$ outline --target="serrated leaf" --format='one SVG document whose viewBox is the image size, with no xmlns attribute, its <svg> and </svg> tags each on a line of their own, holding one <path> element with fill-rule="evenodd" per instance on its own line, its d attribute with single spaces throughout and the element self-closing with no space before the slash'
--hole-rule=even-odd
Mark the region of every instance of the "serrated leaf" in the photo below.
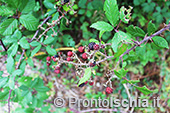
<svg viewBox="0 0 170 113">
<path fill-rule="evenodd" d="M 60 13 L 56 12 L 53 17 L 52 20 L 53 22 L 53 20 L 57 20 L 59 16 L 59 14 Z"/>
<path fill-rule="evenodd" d="M 151 20 L 148 24 L 148 26 L 147 30 L 149 35 L 155 32 L 156 31 L 156 27 L 152 22 Z"/>
<path fill-rule="evenodd" d="M 29 44 L 34 47 L 39 45 L 40 43 L 36 41 L 33 41 Z"/>
<path fill-rule="evenodd" d="M 50 36 L 45 40 L 44 41 L 43 43 L 46 44 L 44 45 L 52 43 L 54 40 L 54 38 Z"/>
<path fill-rule="evenodd" d="M 36 85 L 39 79 L 40 78 L 35 78 L 32 82 L 31 80 L 30 87 L 32 88 Z"/>
<path fill-rule="evenodd" d="M 16 70 L 11 74 L 15 77 L 17 75 L 22 75 L 23 71 L 20 69 L 18 69 Z"/>
<path fill-rule="evenodd" d="M 42 86 L 35 87 L 35 90 L 41 92 L 46 92 L 50 90 L 48 87 L 43 86 Z"/>
<path fill-rule="evenodd" d="M 9 53 L 7 54 L 11 54 L 9 55 L 13 56 L 17 53 L 18 47 L 18 43 L 13 43 L 13 45 L 9 48 L 7 52 Z"/>
<path fill-rule="evenodd" d="M 114 69 L 114 74 L 121 79 L 125 76 L 128 71 L 129 70 L 124 70 L 122 67 L 122 69 L 117 71 L 115 70 Z"/>
<path fill-rule="evenodd" d="M 133 25 L 129 25 L 131 26 L 128 26 L 127 31 L 129 33 L 133 36 L 136 37 L 144 37 L 145 36 L 145 32 L 140 28 L 136 26 L 134 27 Z"/>
<path fill-rule="evenodd" d="M 129 7 L 129 9 L 126 9 L 123 5 L 120 10 L 120 18 L 124 23 L 128 23 L 131 18 L 130 14 L 131 16 L 131 13 L 130 13 L 133 7 Z M 125 12 L 126 12 L 126 13 L 125 14 Z"/>
<path fill-rule="evenodd" d="M 117 2 L 116 0 L 106 0 L 104 4 L 104 8 L 105 14 L 110 23 L 115 27 L 116 27 L 117 22 L 119 19 L 119 12 Z"/>
<path fill-rule="evenodd" d="M 54 4 L 49 1 L 44 1 L 43 3 L 46 8 L 49 9 L 55 9 L 55 8 Z"/>
<path fill-rule="evenodd" d="M 21 4 L 19 8 L 19 9 L 22 13 L 22 14 L 31 12 L 31 10 L 32 12 L 35 6 L 35 0 L 21 0 Z"/>
<path fill-rule="evenodd" d="M 136 88 L 144 94 L 147 95 L 151 93 L 152 93 L 154 92 L 150 90 L 145 86 L 141 87 L 137 86 L 134 87 Z"/>
<path fill-rule="evenodd" d="M 20 39 L 22 36 L 21 30 L 20 32 L 17 28 L 11 38 Z"/>
<path fill-rule="evenodd" d="M 56 50 L 52 48 L 49 46 L 48 47 L 47 45 L 46 50 L 49 55 L 56 55 Z"/>
<path fill-rule="evenodd" d="M 117 52 L 118 46 L 119 46 L 120 42 L 124 41 L 127 42 L 132 43 L 131 38 L 129 35 L 122 31 L 118 31 L 120 32 L 115 33 L 114 37 L 112 39 L 112 48 L 114 52 Z"/>
<path fill-rule="evenodd" d="M 75 42 L 71 36 L 69 35 L 63 35 L 64 45 L 70 47 L 74 47 L 75 46 Z"/>
<path fill-rule="evenodd" d="M 28 64 L 33 67 L 34 66 L 34 62 L 33 62 L 32 58 L 28 58 L 27 61 Z"/>
<path fill-rule="evenodd" d="M 8 7 L 4 5 L 2 6 L 0 6 L 0 15 L 3 16 L 12 16 L 14 14 L 13 10 L 12 10 Z"/>
<path fill-rule="evenodd" d="M 116 58 L 123 54 L 126 50 L 127 48 L 127 44 L 122 44 L 120 48 L 119 48 L 117 53 L 115 55 L 114 53 L 114 58 Z"/>
<path fill-rule="evenodd" d="M 152 39 L 156 46 L 157 44 L 158 47 L 165 48 L 169 49 L 168 43 L 164 38 L 159 36 L 156 36 L 152 38 Z"/>
<path fill-rule="evenodd" d="M 94 28 L 101 31 L 112 31 L 113 29 L 113 27 L 108 23 L 103 21 L 99 21 L 95 23 L 94 23 L 89 27 Z"/>
<path fill-rule="evenodd" d="M 0 78 L 0 88 L 1 88 L 7 83 L 8 77 L 4 77 Z"/>
<path fill-rule="evenodd" d="M 26 41 L 26 37 L 24 37 L 20 39 L 19 43 L 22 48 L 26 49 L 30 49 L 30 46 L 27 40 Z"/>
<path fill-rule="evenodd" d="M 8 19 L 3 22 L 0 26 L 0 34 L 5 35 L 3 36 L 10 35 L 11 35 L 16 28 L 17 28 L 18 22 L 16 19 L 10 18 L 12 19 Z"/>
<path fill-rule="evenodd" d="M 7 63 L 6 68 L 9 74 L 10 73 L 11 74 L 15 68 L 14 65 L 14 58 L 13 60 L 12 56 L 9 56 L 7 60 Z"/>
<path fill-rule="evenodd" d="M 41 44 L 35 48 L 31 53 L 31 57 L 33 57 L 41 48 Z"/>
<path fill-rule="evenodd" d="M 78 84 L 78 86 L 83 83 L 89 80 L 91 76 L 91 68 L 89 67 L 90 68 L 86 68 L 84 76 L 81 78 Z"/>
<path fill-rule="evenodd" d="M 30 88 L 26 87 L 28 86 L 22 85 L 18 88 L 24 91 L 28 90 Z"/>
<path fill-rule="evenodd" d="M 36 18 L 31 14 L 27 14 L 29 15 L 21 15 L 20 19 L 19 20 L 21 23 L 22 24 L 25 26 L 23 27 L 27 27 L 25 28 L 31 31 L 33 31 L 37 30 L 38 26 L 39 23 L 37 18 Z"/>
<path fill-rule="evenodd" d="M 8 5 L 9 6 L 16 9 L 19 7 L 21 0 L 5 0 L 5 1 Z"/>
</svg>

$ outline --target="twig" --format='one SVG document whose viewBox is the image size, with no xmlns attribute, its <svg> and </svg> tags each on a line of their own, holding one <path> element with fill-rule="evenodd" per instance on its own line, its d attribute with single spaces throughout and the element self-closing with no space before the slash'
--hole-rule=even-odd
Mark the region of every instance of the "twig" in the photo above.
<svg viewBox="0 0 170 113">
<path fill-rule="evenodd" d="M 5 51 L 7 51 L 7 49 L 4 44 L 2 40 L 0 38 L 0 43 Z"/>
<path fill-rule="evenodd" d="M 24 49 L 19 60 L 17 64 L 16 69 L 18 69 L 22 59 L 23 59 L 23 56 L 25 52 L 25 49 Z"/>
<path fill-rule="evenodd" d="M 31 40 L 31 42 L 35 39 L 38 34 L 39 30 L 40 29 L 38 29 Z M 40 27 L 49 19 L 52 17 L 50 16 L 46 18 L 39 26 Z"/>
<path fill-rule="evenodd" d="M 8 101 L 7 99 L 8 103 L 8 113 L 10 113 L 10 100 L 11 96 L 10 98 L 12 90 L 13 89 L 10 89 L 9 94 Z"/>
</svg>

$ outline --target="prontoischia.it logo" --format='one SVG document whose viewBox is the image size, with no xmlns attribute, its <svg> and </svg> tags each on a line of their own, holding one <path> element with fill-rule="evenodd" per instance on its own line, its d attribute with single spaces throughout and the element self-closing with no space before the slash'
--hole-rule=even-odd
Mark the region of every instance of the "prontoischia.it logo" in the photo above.
<svg viewBox="0 0 170 113">
<path fill-rule="evenodd" d="M 107 107 L 122 107 L 120 106 L 125 107 L 140 107 L 144 108 L 149 107 L 160 107 L 159 102 L 160 99 L 155 97 L 153 99 L 152 105 L 149 105 L 149 100 L 147 99 L 139 99 L 141 98 L 133 99 L 134 98 L 125 99 L 119 100 L 121 99 L 115 99 L 112 97 L 111 97 L 108 99 L 101 99 L 100 97 L 97 99 L 81 99 L 73 97 L 72 97 L 65 99 L 61 98 L 63 97 L 58 97 L 54 99 L 54 105 L 57 107 L 64 107 L 67 100 L 68 104 L 68 108 L 69 107 L 73 105 L 76 105 L 78 108 L 83 107 L 100 107 L 98 108 Z"/>
</svg>

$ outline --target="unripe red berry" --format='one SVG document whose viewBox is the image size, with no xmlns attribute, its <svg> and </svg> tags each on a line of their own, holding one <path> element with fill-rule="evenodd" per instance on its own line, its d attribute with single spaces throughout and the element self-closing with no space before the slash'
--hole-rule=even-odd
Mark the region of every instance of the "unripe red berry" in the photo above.
<svg viewBox="0 0 170 113">
<path fill-rule="evenodd" d="M 83 53 L 82 56 L 83 59 L 87 59 L 87 54 L 85 53 Z"/>
<path fill-rule="evenodd" d="M 51 56 L 52 59 L 54 59 L 54 56 Z"/>
<path fill-rule="evenodd" d="M 70 58 L 73 54 L 72 51 L 68 51 L 67 54 Z"/>
<path fill-rule="evenodd" d="M 46 59 L 48 61 L 52 60 L 51 59 L 49 55 Z"/>
<path fill-rule="evenodd" d="M 109 87 L 107 87 L 106 90 L 107 93 L 110 94 L 113 92 L 113 89 Z"/>
<path fill-rule="evenodd" d="M 100 49 L 99 48 L 99 46 L 100 45 L 97 44 L 93 45 L 93 48 L 96 50 Z"/>
<path fill-rule="evenodd" d="M 69 57 L 67 57 L 67 61 L 71 61 L 72 59 Z"/>
<path fill-rule="evenodd" d="M 54 70 L 55 73 L 58 74 L 60 73 L 60 70 Z"/>
<path fill-rule="evenodd" d="M 95 82 L 88 82 L 90 83 L 88 84 L 92 86 L 94 83 Z"/>
<path fill-rule="evenodd" d="M 50 66 L 50 63 L 47 62 L 46 65 L 49 66 Z"/>
<path fill-rule="evenodd" d="M 53 58 L 53 61 L 56 62 L 57 61 L 56 58 Z"/>
<path fill-rule="evenodd" d="M 92 62 L 90 63 L 90 67 L 94 67 L 96 64 L 95 60 L 92 64 Z"/>
<path fill-rule="evenodd" d="M 83 51 L 84 53 L 84 47 L 82 46 L 81 45 L 78 49 L 78 51 L 82 53 Z"/>
<path fill-rule="evenodd" d="M 56 70 L 60 70 L 60 67 L 58 66 L 54 69 Z"/>
<path fill-rule="evenodd" d="M 89 82 L 87 81 L 84 83 L 87 84 Z"/>
</svg>

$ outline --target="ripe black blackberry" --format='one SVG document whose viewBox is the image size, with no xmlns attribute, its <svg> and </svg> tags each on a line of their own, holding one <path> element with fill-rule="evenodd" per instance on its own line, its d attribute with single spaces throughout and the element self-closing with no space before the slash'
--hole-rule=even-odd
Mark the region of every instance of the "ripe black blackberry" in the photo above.
<svg viewBox="0 0 170 113">
<path fill-rule="evenodd" d="M 94 50 L 93 46 L 97 43 L 94 42 L 91 42 L 91 44 L 90 42 L 88 46 L 90 50 Z"/>
<path fill-rule="evenodd" d="M 54 58 L 58 58 L 59 56 L 60 55 L 55 55 Z"/>
<path fill-rule="evenodd" d="M 82 87 L 86 85 L 87 84 L 83 83 L 78 86 L 81 87 Z"/>
<path fill-rule="evenodd" d="M 68 3 L 70 1 L 68 0 L 64 0 L 64 3 Z"/>
</svg>

